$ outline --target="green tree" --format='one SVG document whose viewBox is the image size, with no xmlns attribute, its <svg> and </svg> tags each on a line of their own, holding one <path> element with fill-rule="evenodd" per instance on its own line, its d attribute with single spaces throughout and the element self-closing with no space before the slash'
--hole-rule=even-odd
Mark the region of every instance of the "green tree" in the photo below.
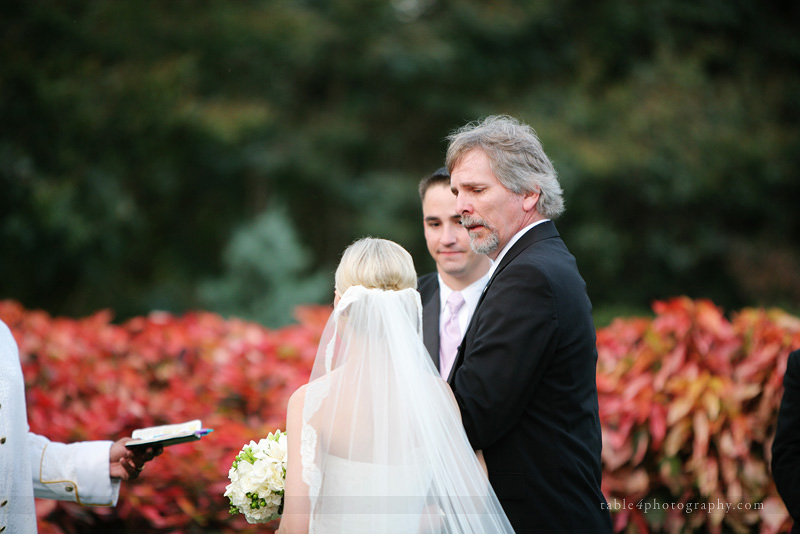
<svg viewBox="0 0 800 534">
<path fill-rule="evenodd" d="M 234 315 L 272 327 L 284 326 L 291 317 L 296 306 L 325 300 L 333 300 L 332 278 L 328 273 L 320 272 L 308 274 L 311 256 L 308 250 L 299 245 L 295 231 L 285 211 L 279 208 L 267 210 L 246 226 L 236 231 L 224 251 L 225 271 L 221 277 L 206 282 L 199 287 L 203 304 L 224 314 Z"/>
<path fill-rule="evenodd" d="M 343 248 L 359 235 L 374 235 L 396 240 L 413 252 L 420 273 L 434 268 L 423 242 L 415 183 L 441 164 L 448 131 L 493 112 L 516 115 L 537 128 L 566 188 L 567 211 L 558 226 L 577 258 L 597 307 L 622 306 L 645 310 L 651 300 L 677 294 L 711 298 L 730 308 L 751 304 L 797 307 L 800 300 L 800 223 L 793 199 L 798 198 L 800 40 L 795 33 L 800 11 L 794 3 L 714 0 L 482 2 L 475 0 L 191 1 L 159 2 L 132 0 L 93 3 L 61 1 L 5 3 L 0 10 L 0 236 L 0 297 L 20 299 L 26 306 L 75 315 L 111 306 L 120 318 L 154 309 L 178 311 L 207 304 L 197 288 L 226 271 L 225 252 L 237 229 L 252 224 L 270 206 L 283 206 L 286 222 L 312 257 L 300 275 L 332 271 Z"/>
</svg>

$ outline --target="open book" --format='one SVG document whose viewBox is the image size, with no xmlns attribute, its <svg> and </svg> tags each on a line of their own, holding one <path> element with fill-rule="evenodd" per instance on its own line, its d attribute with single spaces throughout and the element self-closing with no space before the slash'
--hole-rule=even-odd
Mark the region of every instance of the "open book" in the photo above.
<svg viewBox="0 0 800 534">
<path fill-rule="evenodd" d="M 187 421 L 189 422 L 150 427 L 134 430 L 131 436 L 134 439 L 124 444 L 128 448 L 132 448 L 155 445 L 164 447 L 181 443 L 196 441 L 214 430 L 202 428 L 202 424 L 200 420 Z"/>
</svg>

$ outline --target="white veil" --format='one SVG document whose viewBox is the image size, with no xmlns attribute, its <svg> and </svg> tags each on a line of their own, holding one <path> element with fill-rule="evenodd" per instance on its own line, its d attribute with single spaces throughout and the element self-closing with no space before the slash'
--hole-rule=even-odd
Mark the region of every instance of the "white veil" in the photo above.
<svg viewBox="0 0 800 534">
<path fill-rule="evenodd" d="M 301 452 L 304 482 L 309 486 L 310 510 L 309 532 L 341 533 L 380 532 L 427 533 L 514 533 L 465 435 L 456 403 L 446 383 L 440 379 L 421 338 L 421 301 L 415 289 L 391 291 L 354 286 L 347 289 L 332 314 L 323 333 L 305 399 L 302 421 Z"/>
</svg>

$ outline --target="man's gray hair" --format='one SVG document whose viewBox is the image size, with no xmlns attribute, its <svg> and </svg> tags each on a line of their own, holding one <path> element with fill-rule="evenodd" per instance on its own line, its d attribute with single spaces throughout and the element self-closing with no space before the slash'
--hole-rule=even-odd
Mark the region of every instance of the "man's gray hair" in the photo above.
<svg viewBox="0 0 800 534">
<path fill-rule="evenodd" d="M 537 210 L 542 216 L 552 219 L 557 218 L 564 210 L 563 192 L 558 180 L 554 166 L 545 153 L 538 137 L 532 128 L 512 117 L 504 115 L 488 116 L 481 121 L 472 122 L 455 131 L 448 136 L 449 143 L 445 163 L 450 174 L 467 153 L 476 148 L 481 149 L 488 157 L 492 171 L 503 186 L 516 193 L 540 192 Z"/>
</svg>

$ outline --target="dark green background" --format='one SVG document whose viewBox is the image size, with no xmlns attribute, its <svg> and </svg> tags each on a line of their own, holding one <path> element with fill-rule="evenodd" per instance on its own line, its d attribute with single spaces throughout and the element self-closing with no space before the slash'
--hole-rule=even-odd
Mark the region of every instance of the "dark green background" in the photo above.
<svg viewBox="0 0 800 534">
<path fill-rule="evenodd" d="M 296 303 L 330 301 L 333 270 L 345 245 L 366 234 L 397 240 L 413 253 L 420 273 L 434 268 L 424 246 L 416 188 L 417 180 L 442 164 L 447 133 L 467 122 L 495 112 L 514 115 L 535 127 L 560 174 L 568 207 L 558 226 L 586 278 L 599 318 L 648 310 L 651 300 L 678 295 L 709 298 L 729 310 L 756 304 L 800 311 L 800 36 L 800 3 L 747 0 L 543 1 L 414 0 L 152 1 L 7 1 L 0 10 L 0 296 L 57 314 L 80 315 L 111 307 L 119 320 L 158 308 L 175 312 L 201 308 L 253 318 L 275 327 L 287 321 Z"/>
</svg>

